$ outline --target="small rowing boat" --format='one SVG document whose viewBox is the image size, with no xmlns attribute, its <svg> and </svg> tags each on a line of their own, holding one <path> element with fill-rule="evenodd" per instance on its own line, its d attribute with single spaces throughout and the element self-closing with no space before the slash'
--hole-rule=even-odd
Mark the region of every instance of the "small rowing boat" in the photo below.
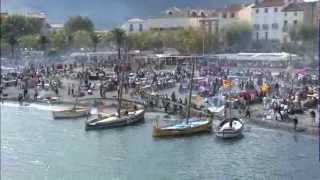
<svg viewBox="0 0 320 180">
<path fill-rule="evenodd" d="M 56 110 L 52 112 L 53 114 L 53 118 L 56 119 L 67 119 L 74 118 L 85 117 L 89 115 L 90 113 L 90 109 L 85 107 L 73 107 L 73 108 L 61 110 Z"/>
</svg>

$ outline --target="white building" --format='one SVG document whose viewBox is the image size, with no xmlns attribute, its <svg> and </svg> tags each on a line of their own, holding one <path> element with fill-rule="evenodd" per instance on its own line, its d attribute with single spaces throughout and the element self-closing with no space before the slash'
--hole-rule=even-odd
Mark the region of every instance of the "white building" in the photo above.
<svg viewBox="0 0 320 180">
<path fill-rule="evenodd" d="M 262 0 L 254 2 L 256 3 L 252 8 L 252 28 L 253 32 L 252 35 L 254 40 L 262 40 L 283 42 L 289 40 L 289 36 L 290 28 L 294 27 L 299 23 L 303 21 L 303 8 L 300 7 L 304 0 Z"/>
<path fill-rule="evenodd" d="M 297 29 L 299 25 L 303 24 L 304 16 L 304 8 L 302 3 L 292 3 L 288 5 L 282 10 L 283 16 L 283 42 L 287 42 L 290 41 L 290 34 L 289 34 L 292 29 Z"/>
<path fill-rule="evenodd" d="M 123 26 L 122 24 L 122 29 L 123 29 L 127 32 L 139 32 L 144 31 L 148 29 L 146 26 L 145 20 L 144 20 L 137 18 L 131 18 L 133 19 L 129 19 Z"/>
<path fill-rule="evenodd" d="M 53 31 L 58 31 L 63 30 L 64 26 L 64 24 L 50 24 L 50 30 Z"/>
</svg>

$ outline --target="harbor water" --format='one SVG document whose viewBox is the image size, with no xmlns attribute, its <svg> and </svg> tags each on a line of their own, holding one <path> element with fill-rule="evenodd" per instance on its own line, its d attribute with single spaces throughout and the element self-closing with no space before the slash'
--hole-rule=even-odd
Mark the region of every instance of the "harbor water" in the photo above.
<svg viewBox="0 0 320 180">
<path fill-rule="evenodd" d="M 248 124 L 243 138 L 226 141 L 216 138 L 213 133 L 178 138 L 160 139 L 152 139 L 152 120 L 156 115 L 148 113 L 145 123 L 134 126 L 98 131 L 84 131 L 84 122 L 86 118 L 70 120 L 53 120 L 50 106 L 33 105 L 20 107 L 20 105 L 8 103 L 1 105 L 1 180 L 49 180 L 68 179 L 87 180 L 91 179 L 98 180 L 112 179 L 121 180 L 166 180 L 217 179 L 221 180 L 244 179 L 275 179 L 320 180 L 320 169 L 318 143 L 317 137 L 286 132 L 281 130 L 267 129 L 254 125 Z"/>
</svg>

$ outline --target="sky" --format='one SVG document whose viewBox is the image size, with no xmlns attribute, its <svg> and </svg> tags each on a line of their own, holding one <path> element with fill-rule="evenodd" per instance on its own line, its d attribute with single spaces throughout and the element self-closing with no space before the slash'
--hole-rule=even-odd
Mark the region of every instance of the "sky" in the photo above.
<svg viewBox="0 0 320 180">
<path fill-rule="evenodd" d="M 143 18 L 151 16 L 156 16 L 166 9 L 174 6 L 182 8 L 186 7 L 203 8 L 217 8 L 226 6 L 227 4 L 236 3 L 243 3 L 252 2 L 255 0 L 1 0 L 1 12 L 17 13 L 40 12 L 45 12 L 47 15 L 50 23 L 62 23 L 70 16 L 80 15 L 83 16 L 88 16 L 95 24 L 98 29 L 106 29 L 123 24 L 128 18 Z"/>
</svg>

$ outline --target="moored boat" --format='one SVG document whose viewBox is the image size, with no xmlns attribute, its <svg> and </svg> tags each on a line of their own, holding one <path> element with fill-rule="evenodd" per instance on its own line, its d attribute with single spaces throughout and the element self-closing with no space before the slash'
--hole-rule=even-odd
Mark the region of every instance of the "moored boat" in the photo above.
<svg viewBox="0 0 320 180">
<path fill-rule="evenodd" d="M 229 120 L 225 120 L 219 123 L 219 125 L 217 128 L 215 132 L 217 137 L 228 139 L 226 138 L 234 138 L 238 137 L 242 135 L 243 127 L 244 129 L 244 124 L 242 120 L 237 118 L 232 118 Z"/>
<path fill-rule="evenodd" d="M 53 114 L 53 118 L 56 119 L 60 119 L 75 118 L 84 117 L 89 115 L 90 113 L 90 109 L 85 107 L 75 107 L 73 108 L 61 110 L 56 110 L 52 112 Z"/>
<path fill-rule="evenodd" d="M 193 81 L 195 66 L 195 62 L 193 62 L 192 68 L 191 83 L 191 87 L 189 91 L 189 98 L 188 102 L 186 119 L 183 120 L 182 123 L 178 123 L 174 125 L 165 126 L 161 127 L 158 126 L 158 122 L 157 124 L 153 126 L 153 137 L 164 137 L 175 136 L 190 135 L 205 132 L 210 132 L 212 128 L 212 118 L 205 120 L 194 120 L 190 118 L 190 110 L 192 93 L 193 85 Z"/>
<path fill-rule="evenodd" d="M 166 126 L 162 127 L 156 126 L 153 127 L 153 137 L 163 137 L 176 136 L 189 135 L 197 133 L 206 132 L 210 132 L 212 128 L 212 120 L 210 119 L 206 120 L 201 120 L 188 122 L 188 123 L 184 121 L 184 122 L 178 124 Z"/>
<path fill-rule="evenodd" d="M 144 116 L 145 110 L 143 109 L 138 109 L 138 110 L 127 112 L 121 112 L 124 113 L 120 117 L 115 114 L 105 116 L 101 116 L 97 118 L 91 119 L 87 121 L 86 120 L 85 129 L 88 130 L 103 129 L 119 127 L 123 126 L 130 125 L 140 122 L 141 122 L 144 120 Z"/>
</svg>

